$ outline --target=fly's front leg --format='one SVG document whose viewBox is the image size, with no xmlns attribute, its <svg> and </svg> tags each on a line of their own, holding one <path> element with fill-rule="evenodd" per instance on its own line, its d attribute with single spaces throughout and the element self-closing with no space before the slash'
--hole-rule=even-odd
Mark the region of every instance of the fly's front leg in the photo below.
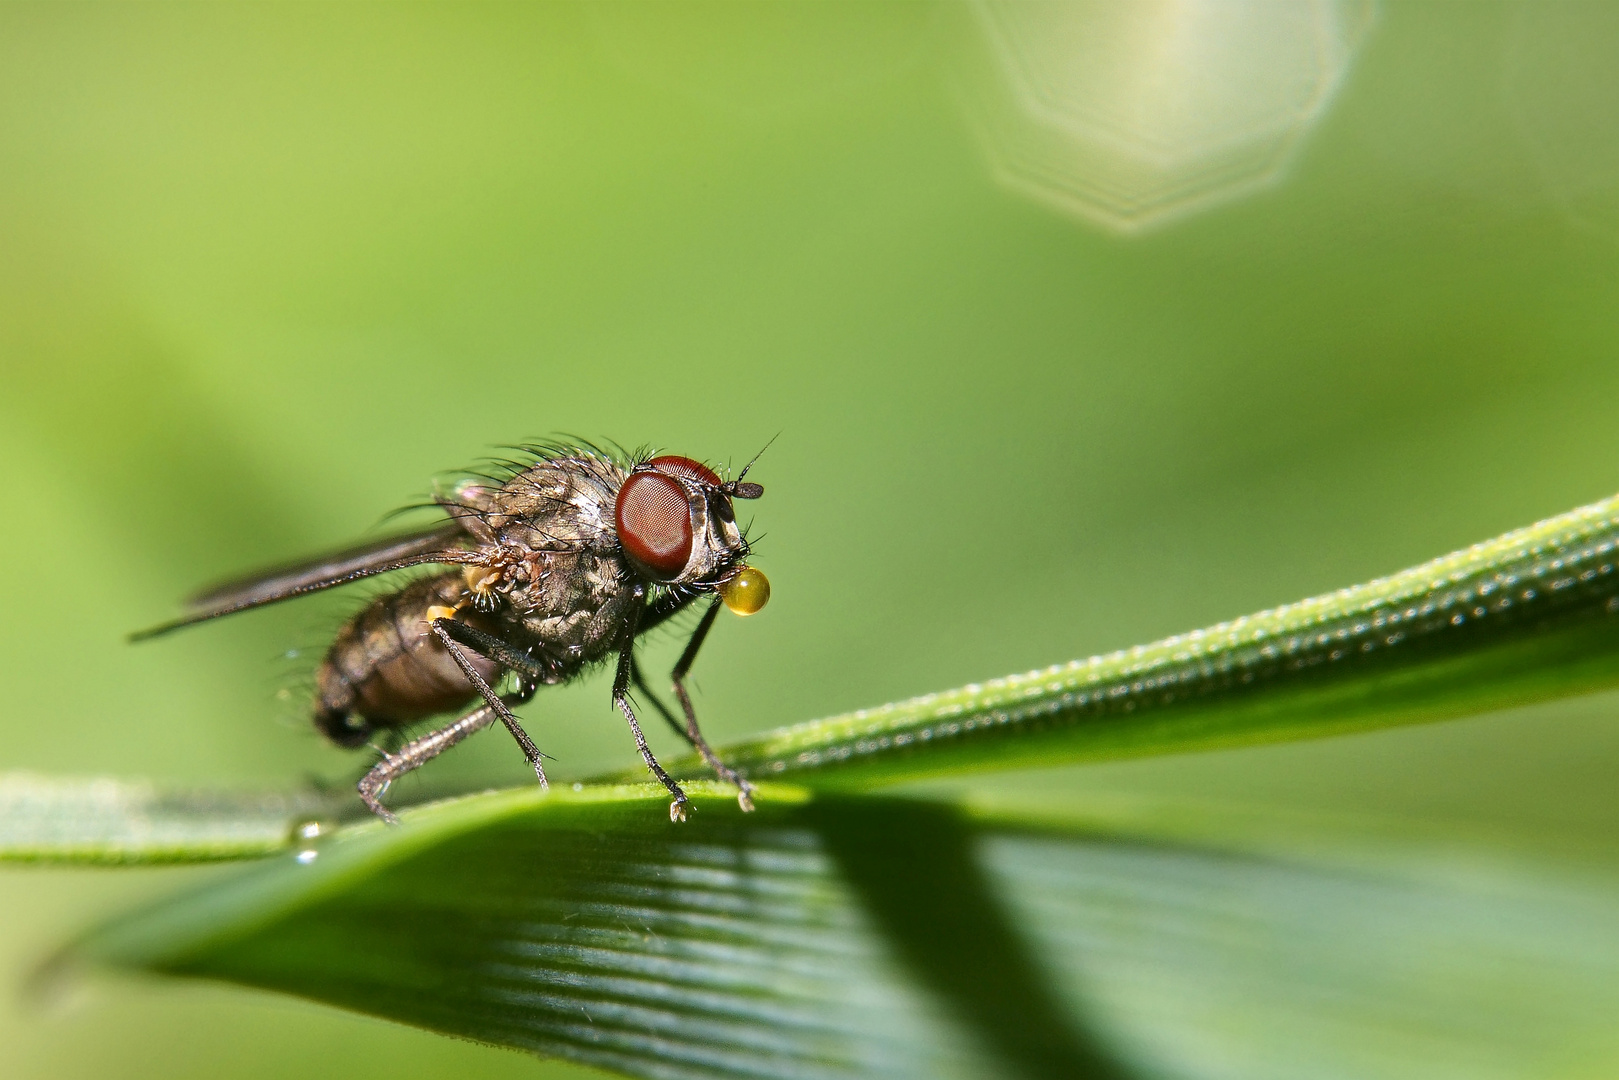
<svg viewBox="0 0 1619 1080">
<path fill-rule="evenodd" d="M 673 713 L 644 679 L 638 662 L 632 656 L 631 667 L 631 684 L 651 705 L 679 738 L 686 739 L 689 743 L 689 738 L 682 722 L 676 719 Z"/>
<path fill-rule="evenodd" d="M 685 685 L 685 680 L 721 606 L 721 600 L 716 598 L 702 618 L 671 673 L 673 690 L 682 707 L 686 722 L 685 736 L 719 778 L 737 786 L 739 807 L 745 812 L 751 812 L 754 808 L 752 797 L 754 789 L 750 783 L 722 761 L 707 743 L 700 730 L 691 699 Z"/>
<path fill-rule="evenodd" d="M 519 745 L 534 770 L 542 790 L 549 787 L 543 765 L 543 755 L 512 712 L 472 665 L 455 638 L 469 636 L 464 631 L 475 630 L 451 619 L 442 617 L 434 619 L 430 626 L 450 656 L 496 716 L 502 721 Z M 488 635 L 477 634 L 501 646 L 499 652 L 521 655 L 519 651 Z M 506 655 L 494 656 L 480 648 L 479 652 L 503 666 L 510 666 Z M 525 657 L 529 668 L 536 666 L 533 660 Z M 531 672 L 523 671 L 524 676 L 533 679 Z"/>
<path fill-rule="evenodd" d="M 613 700 L 624 716 L 631 730 L 639 752 L 648 768 L 673 796 L 670 811 L 671 821 L 682 822 L 686 820 L 688 797 L 680 786 L 671 778 L 654 757 L 629 703 L 628 693 L 633 667 L 633 652 L 634 640 L 632 631 L 620 653 L 613 688 Z"/>
</svg>

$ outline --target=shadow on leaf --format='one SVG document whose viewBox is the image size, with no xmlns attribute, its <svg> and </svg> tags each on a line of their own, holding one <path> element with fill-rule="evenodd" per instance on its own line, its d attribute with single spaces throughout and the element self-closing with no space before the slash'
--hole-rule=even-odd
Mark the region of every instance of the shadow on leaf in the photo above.
<svg viewBox="0 0 1619 1080">
<path fill-rule="evenodd" d="M 902 800 L 836 799 L 813 803 L 807 813 L 839 867 L 904 964 L 1012 1074 L 1034 1080 L 1116 1080 L 1134 1075 L 1108 1056 L 1097 1039 L 1077 1025 L 1068 1008 L 1056 997 L 1024 938 L 1017 933 L 977 859 L 975 837 L 961 813 L 954 807 Z"/>
</svg>

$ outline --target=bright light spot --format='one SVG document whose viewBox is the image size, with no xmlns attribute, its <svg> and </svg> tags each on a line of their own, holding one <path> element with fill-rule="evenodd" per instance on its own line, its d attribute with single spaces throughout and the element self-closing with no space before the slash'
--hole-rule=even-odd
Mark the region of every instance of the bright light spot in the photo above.
<svg viewBox="0 0 1619 1080">
<path fill-rule="evenodd" d="M 1345 75 L 1373 16 L 1372 0 L 1140 0 L 1124 3 L 979 0 L 972 9 L 987 55 L 966 89 L 970 108 L 1000 180 L 1010 188 L 1117 231 L 1137 230 L 1270 185 L 1282 177 L 1294 146 L 1320 116 Z"/>
<path fill-rule="evenodd" d="M 318 856 L 318 852 L 313 849 L 305 849 L 297 852 L 295 858 L 300 864 L 307 865 L 313 863 Z"/>
</svg>

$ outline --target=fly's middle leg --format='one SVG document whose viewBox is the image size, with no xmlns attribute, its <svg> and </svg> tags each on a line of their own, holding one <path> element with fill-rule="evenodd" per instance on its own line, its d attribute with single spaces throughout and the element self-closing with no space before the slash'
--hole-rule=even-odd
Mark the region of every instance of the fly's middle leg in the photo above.
<svg viewBox="0 0 1619 1080">
<path fill-rule="evenodd" d="M 468 636 L 464 632 L 472 629 L 450 618 L 434 618 L 429 625 L 450 656 L 496 717 L 502 721 L 519 745 L 536 774 L 541 789 L 549 787 L 543 764 L 543 755 L 506 704 L 471 664 L 455 638 Z M 506 656 L 492 656 L 480 649 L 490 659 L 506 664 Z M 518 652 L 495 639 L 490 638 L 512 653 Z M 526 677 L 531 673 L 522 672 Z"/>
</svg>

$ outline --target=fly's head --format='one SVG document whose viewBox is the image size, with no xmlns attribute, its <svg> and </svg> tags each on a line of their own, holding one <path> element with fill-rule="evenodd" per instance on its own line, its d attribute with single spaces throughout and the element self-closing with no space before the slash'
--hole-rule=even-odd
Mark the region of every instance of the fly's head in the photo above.
<svg viewBox="0 0 1619 1080">
<path fill-rule="evenodd" d="M 744 616 L 762 608 L 769 597 L 769 583 L 761 572 L 745 564 L 750 549 L 736 522 L 733 499 L 757 499 L 764 493 L 761 485 L 745 481 L 746 469 L 733 481 L 725 481 L 703 463 L 681 456 L 659 456 L 636 464 L 618 490 L 613 518 L 620 543 L 633 568 L 650 582 L 718 593 L 729 609 Z"/>
</svg>

